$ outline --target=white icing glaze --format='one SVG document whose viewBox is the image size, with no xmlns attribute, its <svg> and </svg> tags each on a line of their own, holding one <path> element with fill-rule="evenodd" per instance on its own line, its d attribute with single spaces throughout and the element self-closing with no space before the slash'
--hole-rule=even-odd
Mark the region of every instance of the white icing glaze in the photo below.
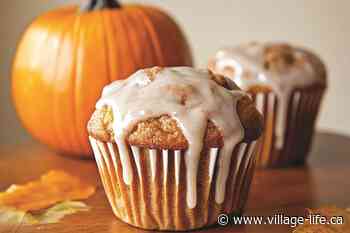
<svg viewBox="0 0 350 233">
<path fill-rule="evenodd" d="M 238 90 L 228 90 L 214 82 L 207 70 L 198 70 L 188 67 L 175 67 L 173 68 L 165 68 L 158 72 L 152 81 L 144 70 L 138 71 L 126 80 L 115 82 L 104 88 L 101 99 L 97 103 L 96 107 L 101 108 L 106 105 L 112 108 L 114 119 L 113 129 L 115 136 L 115 140 L 119 150 L 121 163 L 123 168 L 123 179 L 126 184 L 130 185 L 133 180 L 128 147 L 126 143 L 126 138 L 134 125 L 143 120 L 164 115 L 169 115 L 177 121 L 189 145 L 185 152 L 175 151 L 176 184 L 179 182 L 180 155 L 184 156 L 186 168 L 187 204 L 189 208 L 194 208 L 197 203 L 197 179 L 198 165 L 203 147 L 203 140 L 209 119 L 222 131 L 224 146 L 220 148 L 218 172 L 216 183 L 216 200 L 219 204 L 223 202 L 225 194 L 225 189 L 233 148 L 243 139 L 244 131 L 236 111 L 237 101 L 245 94 Z M 155 163 L 151 162 L 152 175 L 155 174 Z M 186 101 L 182 102 L 183 92 L 186 96 Z M 152 162 L 155 156 L 151 156 Z"/>
<path fill-rule="evenodd" d="M 149 152 L 150 165 L 151 169 L 151 176 L 153 182 L 155 179 L 156 174 L 156 170 L 157 154 L 157 150 L 153 149 L 150 149 Z"/>
<path fill-rule="evenodd" d="M 213 177 L 215 166 L 215 164 L 216 162 L 219 149 L 220 148 L 211 148 L 210 151 L 210 155 L 209 153 L 210 158 L 209 163 L 209 183 L 210 185 Z"/>
<path fill-rule="evenodd" d="M 180 172 L 181 156 L 181 152 L 180 150 L 176 150 L 174 154 L 175 170 L 175 182 L 176 186 L 178 186 L 180 181 Z"/>
<path fill-rule="evenodd" d="M 141 164 L 140 159 L 140 150 L 139 148 L 135 146 L 131 146 L 132 153 L 133 155 L 137 170 L 139 177 L 140 180 L 142 180 Z"/>
<path fill-rule="evenodd" d="M 164 185 L 167 181 L 168 169 L 168 150 L 162 150 L 163 166 L 164 181 Z"/>
<path fill-rule="evenodd" d="M 275 145 L 278 149 L 282 148 L 284 141 L 284 137 L 288 105 L 293 90 L 297 87 L 302 87 L 310 85 L 316 82 L 322 82 L 324 81 L 317 76 L 313 66 L 309 59 L 303 59 L 304 62 L 301 63 L 296 66 L 292 66 L 284 72 L 279 72 L 267 70 L 264 67 L 264 50 L 267 46 L 274 45 L 270 43 L 257 43 L 255 42 L 231 48 L 225 48 L 218 51 L 213 61 L 213 66 L 212 68 L 214 72 L 227 75 L 226 68 L 233 68 L 234 71 L 231 78 L 236 82 L 238 86 L 244 90 L 248 90 L 252 86 L 259 84 L 265 84 L 272 88 L 278 97 L 278 103 L 279 105 L 277 115 L 275 131 L 276 138 L 275 141 Z M 293 55 L 297 60 L 306 57 L 307 53 L 305 50 L 297 48 L 293 48 Z"/>
</svg>

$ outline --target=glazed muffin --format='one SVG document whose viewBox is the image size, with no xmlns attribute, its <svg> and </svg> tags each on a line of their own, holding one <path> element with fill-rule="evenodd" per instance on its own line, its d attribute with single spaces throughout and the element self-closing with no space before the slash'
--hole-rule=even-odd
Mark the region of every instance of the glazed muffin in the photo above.
<svg viewBox="0 0 350 233">
<path fill-rule="evenodd" d="M 230 77 L 239 87 L 248 92 L 252 96 L 259 111 L 264 114 L 265 124 L 265 128 L 264 133 L 261 139 L 257 162 L 257 166 L 262 167 L 278 167 L 299 164 L 304 162 L 310 149 L 316 121 L 320 106 L 326 87 L 326 70 L 324 65 L 320 59 L 313 53 L 305 49 L 282 43 L 258 43 L 255 42 L 231 48 L 227 48 L 219 50 L 214 58 L 209 61 L 209 69 L 215 73 L 224 75 Z"/>
<path fill-rule="evenodd" d="M 250 98 L 245 94 L 231 81 L 206 70 L 198 70 L 187 67 L 161 68 L 156 67 L 150 69 L 140 70 L 124 81 L 117 81 L 104 88 L 101 99 L 97 102 L 96 109 L 88 124 L 88 129 L 91 143 L 105 190 L 114 213 L 121 220 L 134 226 L 146 229 L 171 230 L 189 230 L 215 224 L 220 213 L 242 214 L 254 169 L 256 151 L 255 140 L 261 135 L 263 120 Z"/>
</svg>

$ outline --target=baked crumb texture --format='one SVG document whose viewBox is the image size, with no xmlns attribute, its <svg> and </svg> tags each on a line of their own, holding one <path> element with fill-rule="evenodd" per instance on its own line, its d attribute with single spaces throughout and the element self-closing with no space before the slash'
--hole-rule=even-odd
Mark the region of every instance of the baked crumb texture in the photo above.
<svg viewBox="0 0 350 233">
<path fill-rule="evenodd" d="M 131 145 L 153 149 L 165 149 L 180 150 L 188 148 L 188 143 L 179 126 L 176 120 L 167 115 L 145 120 L 137 123 L 130 132 L 127 138 L 128 143 Z M 254 104 L 250 98 L 246 96 L 240 99 L 237 103 L 237 112 L 245 133 L 243 142 L 250 142 L 256 139 L 261 135 L 263 126 L 263 120 L 261 115 L 256 109 Z M 88 123 L 88 129 L 89 135 L 99 140 L 106 142 L 114 142 L 113 121 L 113 113 L 110 107 L 106 106 L 100 109 L 96 109 Z M 222 147 L 223 143 L 223 137 L 221 131 L 215 126 L 213 122 L 208 121 L 208 123 L 204 139 L 204 146 L 209 148 L 216 147 Z M 180 98 L 181 102 L 186 102 L 186 97 L 191 90 L 187 88 L 173 88 L 168 90 Z M 230 87 L 224 76 L 211 74 L 212 80 L 218 84 L 228 89 L 238 89 L 238 86 Z M 157 67 L 145 70 L 151 81 L 157 77 L 156 74 L 162 69 Z"/>
<path fill-rule="evenodd" d="M 312 67 L 315 72 L 315 77 L 316 77 L 324 82 L 319 82 L 324 85 L 326 80 L 326 69 L 324 63 L 320 60 L 319 56 L 316 55 L 312 52 L 306 49 L 302 48 L 292 47 L 291 45 L 284 43 L 277 43 L 270 45 L 266 46 L 264 50 L 264 68 L 267 70 L 280 73 L 288 72 L 292 68 L 297 68 L 302 66 L 306 63 L 310 63 Z M 295 52 L 296 50 L 302 52 L 304 56 L 297 56 Z"/>
</svg>

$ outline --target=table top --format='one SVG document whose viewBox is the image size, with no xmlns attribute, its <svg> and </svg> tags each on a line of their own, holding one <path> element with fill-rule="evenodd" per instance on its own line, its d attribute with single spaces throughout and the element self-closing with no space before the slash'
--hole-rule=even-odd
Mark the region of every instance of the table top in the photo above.
<svg viewBox="0 0 350 233">
<path fill-rule="evenodd" d="M 282 213 L 286 216 L 303 216 L 305 208 L 317 207 L 330 204 L 342 207 L 350 207 L 350 153 L 350 137 L 323 132 L 316 135 L 313 148 L 308 161 L 306 165 L 281 169 L 257 170 L 254 177 L 245 214 L 249 216 L 270 216 Z M 115 218 L 108 203 L 102 187 L 94 161 L 84 161 L 61 156 L 47 149 L 43 145 L 32 144 L 17 146 L 0 145 L 0 190 L 5 190 L 10 184 L 23 183 L 37 178 L 44 173 L 51 169 L 63 169 L 88 181 L 97 185 L 97 192 L 85 202 L 93 208 L 87 212 L 81 212 L 65 217 L 60 223 L 54 224 L 30 226 L 21 225 L 10 227 L 0 226 L 0 232 L 31 233 L 35 232 L 66 233 L 70 232 L 79 233 L 125 232 L 129 233 L 143 232 L 124 223 Z M 198 231 L 199 232 L 264 232 L 275 233 L 292 232 L 290 226 L 284 225 L 232 225 L 223 227 L 216 226 Z"/>
</svg>

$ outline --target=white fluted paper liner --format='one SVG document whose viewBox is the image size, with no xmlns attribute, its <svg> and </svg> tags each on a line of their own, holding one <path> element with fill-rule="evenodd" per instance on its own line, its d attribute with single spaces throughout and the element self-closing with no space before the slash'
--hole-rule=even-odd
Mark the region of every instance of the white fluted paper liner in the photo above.
<svg viewBox="0 0 350 233">
<path fill-rule="evenodd" d="M 230 168 L 229 178 L 226 183 L 226 190 L 224 202 L 220 204 L 215 202 L 215 191 L 217 171 L 218 170 L 217 159 L 219 152 L 218 148 L 205 149 L 201 155 L 197 177 L 197 202 L 195 208 L 188 208 L 186 201 L 186 167 L 184 157 L 184 151 L 176 150 L 161 150 L 141 148 L 133 146 L 129 146 L 129 157 L 132 164 L 133 178 L 130 185 L 125 184 L 117 146 L 115 143 L 105 143 L 90 137 L 90 142 L 92 146 L 104 188 L 115 215 L 121 220 L 134 226 L 146 229 L 171 230 L 187 230 L 199 228 L 216 223 L 218 215 L 222 213 L 242 214 L 247 198 L 251 180 L 253 176 L 256 153 L 254 142 L 249 144 L 242 143 L 237 145 L 233 153 Z"/>
<path fill-rule="evenodd" d="M 310 149 L 316 121 L 324 91 L 324 88 L 313 88 L 307 89 L 298 89 L 293 91 L 287 107 L 286 116 L 281 116 L 280 106 L 278 98 L 276 94 L 272 92 L 263 92 L 252 94 L 257 108 L 264 116 L 265 123 L 264 132 L 260 140 L 260 145 L 258 150 L 257 167 L 277 167 L 290 165 L 304 162 Z M 280 131 L 283 135 L 278 135 L 277 130 L 277 125 L 278 119 L 282 118 L 284 117 L 282 128 Z"/>
</svg>

